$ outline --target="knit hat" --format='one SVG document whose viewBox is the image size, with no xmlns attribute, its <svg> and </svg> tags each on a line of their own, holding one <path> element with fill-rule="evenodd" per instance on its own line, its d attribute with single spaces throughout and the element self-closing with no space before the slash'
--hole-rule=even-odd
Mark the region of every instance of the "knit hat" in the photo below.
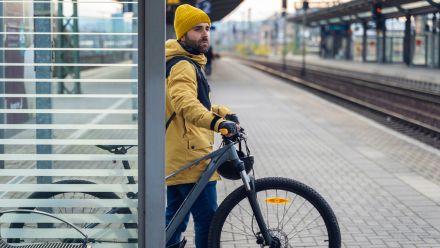
<svg viewBox="0 0 440 248">
<path fill-rule="evenodd" d="M 196 25 L 200 23 L 207 23 L 211 25 L 210 19 L 206 13 L 199 9 L 187 4 L 183 4 L 178 7 L 175 13 L 174 27 L 175 29 L 177 40 L 179 40 L 183 36 Z"/>
</svg>

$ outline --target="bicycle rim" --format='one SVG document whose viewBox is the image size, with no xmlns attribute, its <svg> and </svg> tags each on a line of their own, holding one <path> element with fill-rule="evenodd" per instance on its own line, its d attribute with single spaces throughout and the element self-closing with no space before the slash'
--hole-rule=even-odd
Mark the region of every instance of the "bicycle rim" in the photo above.
<svg viewBox="0 0 440 248">
<path fill-rule="evenodd" d="M 281 178 L 265 178 L 256 181 L 257 200 L 270 235 L 280 241 L 281 248 L 302 247 L 340 247 L 340 231 L 335 217 L 329 206 L 321 196 L 308 186 L 293 180 Z M 210 232 L 210 248 L 247 247 L 264 247 L 260 243 L 264 241 L 261 234 L 250 206 L 245 194 L 244 187 L 240 187 L 225 199 L 214 217 Z"/>
</svg>

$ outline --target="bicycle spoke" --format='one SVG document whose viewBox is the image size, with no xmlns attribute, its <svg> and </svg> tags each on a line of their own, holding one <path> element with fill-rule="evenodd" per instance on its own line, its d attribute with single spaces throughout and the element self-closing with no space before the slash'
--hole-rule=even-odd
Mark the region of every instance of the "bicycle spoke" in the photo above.
<svg viewBox="0 0 440 248">
<path fill-rule="evenodd" d="M 231 240 L 219 241 L 222 242 L 228 242 L 235 241 L 233 242 L 240 241 L 248 241 L 248 239 L 242 239 L 238 240 Z"/>
<path fill-rule="evenodd" d="M 288 221 L 287 219 L 287 222 L 291 220 L 295 215 L 302 207 L 307 201 L 305 200 L 301 205 L 289 219 Z M 284 227 L 283 225 L 281 229 L 282 229 L 286 226 L 284 224 Z"/>
<path fill-rule="evenodd" d="M 282 223 L 284 223 L 284 220 L 285 216 L 295 201 L 298 196 L 299 195 L 297 195 L 296 194 L 294 198 L 289 206 L 289 207 L 286 212 L 284 212 L 282 220 Z M 280 225 L 282 226 L 281 229 L 283 229 L 284 225 L 282 224 Z M 287 196 L 287 191 L 286 194 Z"/>
<path fill-rule="evenodd" d="M 276 218 L 277 218 L 278 225 L 279 227 L 279 223 L 278 212 L 279 204 L 276 204 L 277 210 Z M 276 198 L 278 198 L 278 189 L 276 189 Z"/>
<path fill-rule="evenodd" d="M 239 204 L 237 204 L 240 208 L 244 210 L 250 217 L 253 217 L 253 215 L 252 215 L 247 211 Z"/>
<path fill-rule="evenodd" d="M 244 225 L 250 230 L 253 230 L 250 228 L 241 220 L 234 214 L 231 212 L 231 214 L 235 217 Z"/>
<path fill-rule="evenodd" d="M 299 233 L 301 232 L 312 223 L 317 219 L 320 217 L 316 217 L 318 218 L 314 218 L 316 219 L 314 220 L 305 227 L 300 231 L 298 232 L 291 238 L 289 240 L 293 238 Z M 310 230 L 314 228 L 309 228 L 311 229 L 307 229 Z M 324 224 L 323 226 L 325 226 Z"/>
<path fill-rule="evenodd" d="M 309 236 L 298 236 L 298 238 L 303 238 L 318 237 L 328 237 L 328 235 L 311 235 Z M 322 227 L 326 225 L 321 225 L 323 226 L 319 226 L 317 227 Z M 310 230 L 309 228 L 308 230 Z"/>
<path fill-rule="evenodd" d="M 250 234 L 243 230 L 237 227 L 233 224 L 227 221 L 224 221 L 227 223 L 242 231 L 242 232 L 247 234 L 250 235 Z"/>
<path fill-rule="evenodd" d="M 308 216 L 313 209 L 314 209 L 316 208 L 312 208 L 298 223 L 294 228 L 288 235 L 290 235 L 291 232 L 294 232 L 292 231 L 297 229 L 295 228 Z M 315 220 L 314 220 L 310 223 L 314 222 L 318 217 L 319 219 L 319 215 L 316 219 L 315 217 Z"/>
<path fill-rule="evenodd" d="M 246 233 L 244 234 L 238 233 L 227 231 L 221 231 L 223 232 L 235 234 L 241 235 L 250 236 L 254 238 L 256 237 L 254 236 Z"/>
<path fill-rule="evenodd" d="M 266 200 L 266 212 L 267 212 L 266 219 L 267 228 L 269 229 L 270 227 L 269 220 L 268 222 L 269 217 L 268 210 L 268 205 Z M 267 190 L 265 191 L 266 195 L 266 199 L 268 198 L 267 195 Z M 260 208 L 261 210 L 261 207 Z"/>
<path fill-rule="evenodd" d="M 286 213 L 286 209 L 284 208 L 286 208 L 286 204 L 282 204 L 284 205 L 283 214 L 281 221 L 281 224 L 280 222 L 277 228 L 279 229 L 280 223 L 282 227 L 283 223 L 284 217 Z M 287 193 L 289 192 L 286 191 L 285 199 L 287 199 Z M 291 205 L 293 203 L 292 201 Z M 296 200 L 296 195 L 295 198 Z"/>
</svg>

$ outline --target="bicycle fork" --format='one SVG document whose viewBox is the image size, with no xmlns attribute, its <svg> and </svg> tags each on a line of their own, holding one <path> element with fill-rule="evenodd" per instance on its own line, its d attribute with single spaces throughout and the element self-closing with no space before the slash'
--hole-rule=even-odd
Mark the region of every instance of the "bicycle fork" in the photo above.
<svg viewBox="0 0 440 248">
<path fill-rule="evenodd" d="M 236 166 L 241 176 L 243 182 L 246 189 L 246 194 L 250 205 L 255 216 L 256 221 L 264 240 L 262 242 L 257 239 L 257 244 L 263 244 L 272 248 L 279 248 L 280 244 L 279 240 L 272 238 L 268 230 L 260 209 L 256 196 L 255 181 L 254 176 L 250 175 L 248 180 L 248 176 L 246 173 L 243 162 L 239 161 Z"/>
</svg>

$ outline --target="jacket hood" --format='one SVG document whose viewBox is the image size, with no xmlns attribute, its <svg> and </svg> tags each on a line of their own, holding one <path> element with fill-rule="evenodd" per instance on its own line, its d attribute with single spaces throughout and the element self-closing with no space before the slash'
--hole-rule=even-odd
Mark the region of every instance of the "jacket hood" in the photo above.
<svg viewBox="0 0 440 248">
<path fill-rule="evenodd" d="M 173 39 L 170 39 L 166 41 L 166 61 L 168 61 L 173 58 L 179 56 L 184 56 L 190 59 L 199 65 L 202 66 L 206 64 L 207 60 L 204 54 L 198 54 L 200 55 L 193 54 L 191 53 L 192 49 L 187 47 L 184 48 L 177 40 Z"/>
</svg>

